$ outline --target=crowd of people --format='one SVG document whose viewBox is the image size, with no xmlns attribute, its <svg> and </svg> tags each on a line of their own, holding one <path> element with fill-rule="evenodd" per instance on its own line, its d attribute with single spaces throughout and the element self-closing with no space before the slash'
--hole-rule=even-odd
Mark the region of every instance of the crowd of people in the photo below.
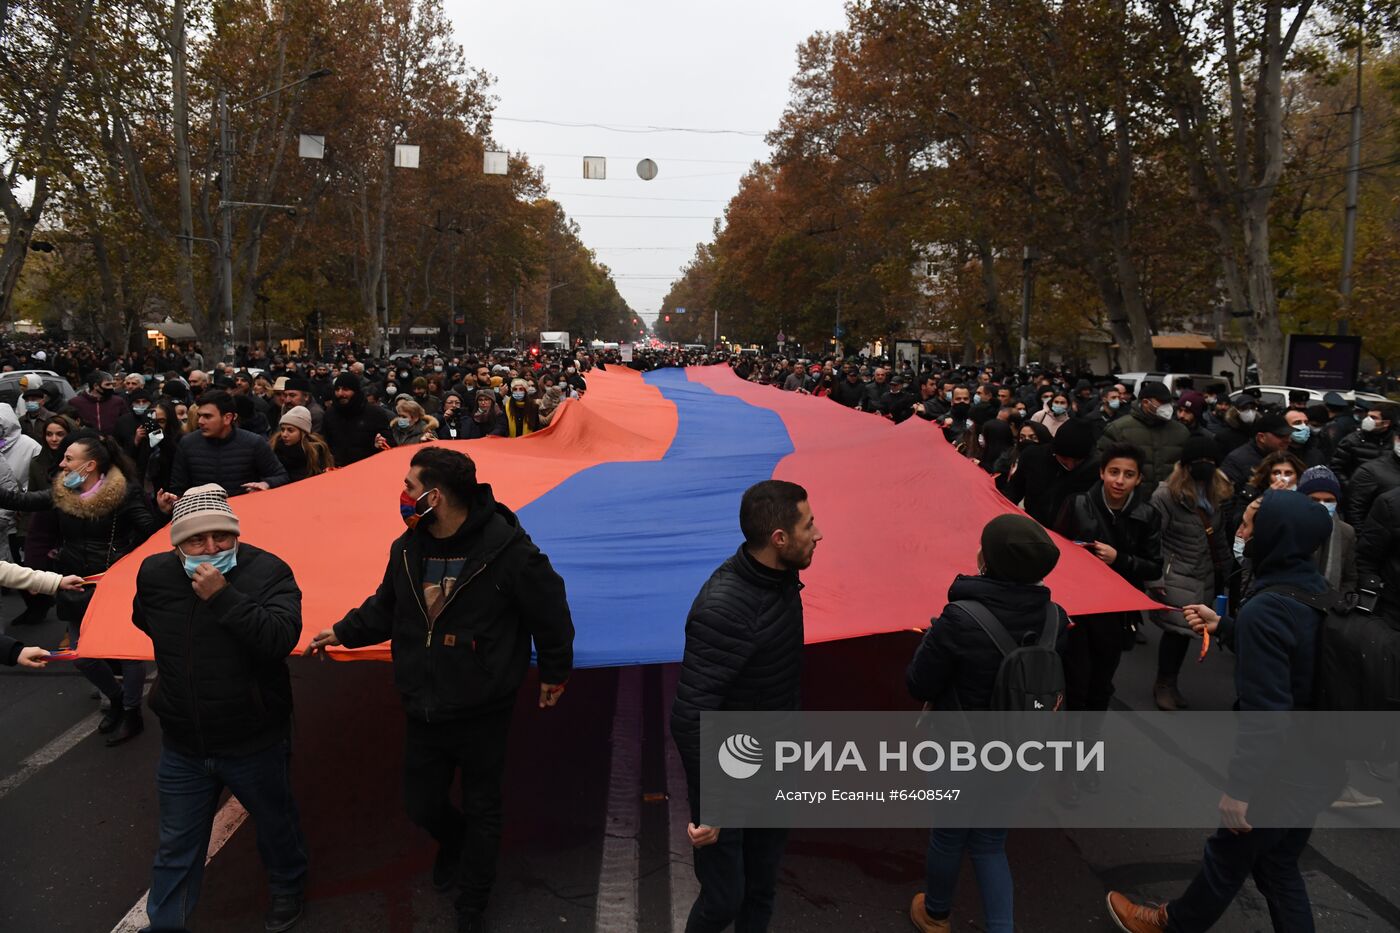
<svg viewBox="0 0 1400 933">
<path fill-rule="evenodd" d="M 1061 659 L 1067 708 L 1106 711 L 1122 654 L 1144 641 L 1143 622 L 1160 626 L 1153 697 L 1164 712 L 1189 708 L 1180 682 L 1191 640 L 1212 632 L 1235 650 L 1241 708 L 1292 709 L 1308 704 L 1299 686 L 1313 672 L 1319 612 L 1272 587 L 1332 594 L 1400 629 L 1400 440 L 1394 403 L 1350 405 L 1331 393 L 1317 406 L 1295 393 L 1282 411 L 1213 386 L 1130 384 L 1060 371 L 898 367 L 861 360 L 792 361 L 770 357 L 637 349 L 632 368 L 727 363 L 737 376 L 895 421 L 926 421 L 931 443 L 949 444 L 1027 514 L 1002 516 L 981 532 L 977 576 L 959 577 L 908 669 L 910 695 L 937 708 L 997 709 L 994 685 L 1003 659 L 989 624 L 1018 642 L 1046 636 Z M 236 498 L 299 482 L 397 447 L 445 439 L 526 436 L 549 425 L 566 399 L 582 396 L 594 367 L 621 363 L 579 352 L 361 358 L 349 347 L 328 360 L 289 356 L 207 364 L 197 346 L 120 356 L 73 343 L 0 350 L 0 369 L 21 373 L 15 398 L 0 401 L 0 585 L 27 591 L 25 609 L 0 638 L 0 662 L 42 668 L 53 656 L 15 637 L 54 609 L 68 631 L 61 649 L 76 649 L 92 589 L 114 562 L 166 527 L 173 549 L 145 560 L 138 575 L 134 623 L 152 637 L 159 677 L 149 705 L 162 720 L 161 835 L 147 907 L 151 930 L 183 930 L 198 894 L 203 850 L 219 789 L 231 787 L 256 821 L 272 889 L 266 929 L 287 930 L 302 917 L 307 855 L 287 777 L 291 696 L 285 659 L 301 634 L 300 591 L 282 559 L 239 541 Z M 310 652 L 390 641 L 407 720 L 406 793 L 410 816 L 438 842 L 434 884 L 457 889 L 460 930 L 481 930 L 502 831 L 500 784 L 512 708 L 534 645 L 541 671 L 540 708 L 557 703 L 571 668 L 573 630 L 561 580 L 463 454 L 427 443 L 413 458 L 399 502 L 408 533 L 396 544 L 380 588 L 361 607 L 315 637 Z M 691 611 L 672 726 L 690 782 L 691 836 L 701 888 L 687 930 L 767 929 L 785 833 L 704 826 L 698 804 L 698 721 L 705 709 L 796 709 L 803 627 L 799 575 L 812 562 L 821 538 L 805 489 L 771 481 L 748 490 L 739 517 L 745 542 L 705 586 Z M 1230 786 L 1220 804 L 1225 830 L 1208 841 L 1201 878 L 1173 904 L 1152 908 L 1111 893 L 1109 911 L 1129 933 L 1208 929 L 1253 870 L 1288 929 L 1312 929 L 1298 861 L 1306 830 L 1246 834 L 1249 787 Z M 917 929 L 946 932 L 962 853 L 976 865 L 988 930 L 1012 930 L 1012 884 L 1003 831 L 939 829 L 930 838 L 927 882 L 909 912 Z M 1163 609 L 1067 618 L 1042 584 L 1061 554 L 1046 528 L 1083 547 Z M 146 662 L 77 660 L 104 705 L 98 729 L 114 747 L 142 733 Z M 426 675 L 460 636 L 471 644 L 459 683 Z M 1379 806 L 1340 777 L 1323 806 Z M 1059 788 L 1068 807 L 1099 789 L 1088 776 Z M 74 385 L 70 398 L 37 370 L 52 370 Z M 463 809 L 451 804 L 447 789 L 462 771 Z M 213 623 L 191 641 L 187 621 L 203 614 Z M 1290 638 L 1283 654 L 1259 646 L 1281 632 Z M 473 598 L 455 597 L 479 578 Z"/>
<path fill-rule="evenodd" d="M 1396 658 L 1378 651 L 1360 668 L 1327 672 L 1318 644 L 1326 611 L 1367 613 L 1375 624 L 1400 632 L 1400 408 L 1394 402 L 1348 401 L 1333 391 L 1314 405 L 1307 391 L 1290 391 L 1286 407 L 1270 408 L 1256 390 L 1230 395 L 1227 383 L 1196 387 L 1190 381 L 1130 383 L 1061 371 L 1007 371 L 988 366 L 915 370 L 864 360 L 815 361 L 741 357 L 730 361 L 739 377 L 783 391 L 806 393 L 898 423 L 916 419 L 983 471 L 1008 500 L 1026 512 L 994 520 L 982 531 L 978 577 L 958 576 L 908 668 L 909 693 L 936 709 L 1000 709 L 992 693 L 1010 656 L 995 638 L 999 630 L 1012 645 L 1034 645 L 1043 635 L 1050 594 L 1043 581 L 1061 556 L 1046 528 L 1088 551 L 1162 607 L 1152 611 L 1062 617 L 1052 644 L 1061 661 L 1066 709 L 1107 711 L 1122 653 L 1148 641 L 1140 629 L 1145 620 L 1160 627 L 1153 696 L 1160 711 L 1189 709 L 1179 683 L 1191 640 L 1212 634 L 1234 651 L 1238 710 L 1310 709 L 1322 678 L 1369 682 L 1385 695 Z M 1342 761 L 1333 772 L 1318 769 L 1308 800 L 1289 828 L 1250 827 L 1249 801 L 1268 792 L 1269 779 L 1256 767 L 1245 781 L 1233 772 L 1219 805 L 1222 829 L 1207 841 L 1201 871 L 1183 896 L 1165 905 L 1143 905 L 1116 891 L 1106 898 L 1111 919 L 1127 933 L 1206 931 L 1218 920 L 1251 874 L 1268 902 L 1275 930 L 1312 930 L 1312 914 L 1298 861 L 1320 809 L 1382 806 L 1383 802 L 1352 787 Z M 988 930 L 1013 930 L 1012 879 L 1003 830 L 936 829 L 930 834 L 926 884 L 909 909 L 914 927 L 927 933 L 947 932 L 959 864 L 967 853 L 976 870 Z M 714 620 L 698 601 L 687 628 L 687 663 L 708 676 L 730 640 L 713 638 Z M 709 867 L 719 891 L 734 890 L 727 916 L 771 916 L 772 875 L 749 878 L 753 890 Z M 756 687 L 740 674 L 728 694 L 711 688 L 707 709 L 742 709 Z M 1091 773 L 1059 781 L 1058 798 L 1072 808 L 1100 787 Z M 695 716 L 684 669 L 672 727 L 683 750 L 682 730 Z M 760 831 L 746 830 L 774 877 L 782 844 Z M 795 693 L 768 694 L 759 709 L 795 709 Z M 727 841 L 694 824 L 690 836 L 697 845 Z M 804 527 L 795 507 L 806 493 L 789 491 L 789 523 Z M 1382 778 L 1394 762 L 1351 762 Z M 749 842 L 731 835 L 726 847 L 747 854 Z M 793 530 L 766 542 L 779 547 Z"/>
</svg>

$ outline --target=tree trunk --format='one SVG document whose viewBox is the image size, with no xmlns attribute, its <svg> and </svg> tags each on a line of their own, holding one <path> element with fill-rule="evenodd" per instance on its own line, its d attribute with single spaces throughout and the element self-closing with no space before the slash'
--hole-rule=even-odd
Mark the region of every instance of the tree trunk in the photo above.
<svg viewBox="0 0 1400 933">
<path fill-rule="evenodd" d="M 1016 359 L 1012 349 L 1011 335 L 1002 309 L 999 282 L 995 262 L 995 255 L 989 241 L 980 236 L 975 242 L 980 262 L 984 302 L 984 319 L 990 337 L 993 354 L 999 364 L 1008 365 Z"/>
</svg>

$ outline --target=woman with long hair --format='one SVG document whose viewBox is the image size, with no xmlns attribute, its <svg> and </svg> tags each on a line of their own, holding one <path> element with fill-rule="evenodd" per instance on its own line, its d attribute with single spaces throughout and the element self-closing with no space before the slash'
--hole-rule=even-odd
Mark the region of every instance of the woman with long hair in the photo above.
<svg viewBox="0 0 1400 933">
<path fill-rule="evenodd" d="M 149 433 L 145 424 L 138 426 L 135 434 L 136 444 L 136 465 L 148 492 L 156 493 L 169 487 L 171 473 L 180 441 L 184 433 L 184 425 L 179 417 L 176 405 L 168 400 L 161 400 L 154 405 L 149 413 L 149 418 L 159 435 L 154 444 L 155 433 Z"/>
<path fill-rule="evenodd" d="M 68 436 L 58 467 L 50 488 L 23 493 L 0 490 L 0 507 L 29 511 L 56 511 L 62 540 L 54 569 L 63 574 L 87 577 L 101 576 L 118 560 L 143 543 L 158 527 L 157 519 L 146 504 L 135 467 L 114 440 L 85 430 Z M 97 730 L 108 735 L 107 745 L 118 745 L 143 731 L 141 705 L 146 669 L 144 661 L 120 661 L 123 680 L 120 686 L 106 660 L 82 657 L 74 666 L 112 702 Z M 57 602 L 59 619 L 67 624 L 75 647 L 80 645 L 80 629 L 93 587 L 78 592 L 60 591 Z"/>
<path fill-rule="evenodd" d="M 1225 529 L 1226 507 L 1232 497 L 1234 488 L 1219 468 L 1219 450 L 1213 439 L 1203 436 L 1189 438 L 1173 471 L 1152 494 L 1151 503 L 1161 517 L 1161 549 L 1164 568 L 1161 581 L 1148 583 L 1148 592 L 1173 610 L 1154 610 L 1152 620 L 1162 628 L 1153 698 L 1160 710 L 1173 711 L 1188 707 L 1178 688 L 1178 678 L 1193 634 L 1179 608 L 1195 604 L 1211 605 L 1227 575 L 1230 551 Z"/>
<path fill-rule="evenodd" d="M 1303 460 L 1288 450 L 1268 453 L 1256 467 L 1247 484 L 1253 492 L 1252 499 L 1271 489 L 1296 489 L 1306 467 Z"/>
<path fill-rule="evenodd" d="M 41 448 L 30 463 L 28 490 L 40 490 L 49 488 L 62 455 L 61 451 L 68 436 L 78 429 L 77 423 L 65 415 L 53 415 L 43 423 Z M 53 512 L 29 513 L 25 539 L 23 564 L 31 569 L 50 571 L 54 569 L 60 538 L 58 521 Z M 26 606 L 24 612 L 9 624 L 14 625 L 36 624 L 43 621 L 54 602 L 54 597 L 25 591 L 24 598 Z"/>
<path fill-rule="evenodd" d="M 334 466 L 332 454 L 326 442 L 312 431 L 312 419 L 309 409 L 303 406 L 294 406 L 282 415 L 277 433 L 269 442 L 273 451 L 286 470 L 292 482 L 323 473 Z"/>
<path fill-rule="evenodd" d="M 1031 416 L 1031 421 L 1045 426 L 1052 436 L 1058 431 L 1060 427 L 1072 418 L 1070 396 L 1065 392 L 1055 392 L 1041 410 Z"/>
<path fill-rule="evenodd" d="M 474 439 L 491 436 L 506 437 L 508 432 L 506 418 L 493 392 L 484 389 L 477 392 L 475 398 L 476 410 L 461 420 L 462 431 L 461 435 L 462 439 Z"/>
</svg>

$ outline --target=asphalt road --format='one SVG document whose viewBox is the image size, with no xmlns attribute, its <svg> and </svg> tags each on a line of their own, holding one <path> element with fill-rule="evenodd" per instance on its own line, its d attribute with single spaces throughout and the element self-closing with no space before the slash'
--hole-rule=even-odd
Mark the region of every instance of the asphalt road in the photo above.
<svg viewBox="0 0 1400 933">
<path fill-rule="evenodd" d="M 545 712 L 535 709 L 533 680 L 521 690 L 507 772 L 507 828 L 491 916 L 497 931 L 678 932 L 694 890 L 669 793 L 681 794 L 665 728 L 676 668 L 578 671 L 559 707 Z M 86 681 L 57 664 L 45 673 L 0 669 L 0 933 L 105 933 L 118 928 L 147 889 L 156 830 L 154 771 L 159 748 L 159 725 L 148 715 L 146 735 L 114 750 L 88 735 L 46 764 L 33 759 L 97 709 Z M 296 697 L 294 781 L 312 861 L 306 932 L 454 930 L 451 906 L 427 881 L 434 847 L 402 814 L 400 772 L 403 722 L 386 664 L 291 661 Z M 1163 900 L 1180 891 L 1196 871 L 1203 832 L 1019 831 L 1010 838 L 1019 930 L 1054 933 L 1112 930 L 1103 908 L 1104 891 L 1112 887 Z M 774 933 L 907 930 L 906 907 L 922 880 L 924 831 L 794 831 L 782 871 Z M 1400 832 L 1330 830 L 1316 833 L 1303 862 L 1321 930 L 1342 933 L 1400 929 Z M 818 709 L 907 709 L 901 674 L 917 638 L 911 633 L 810 647 L 806 659 L 806 705 Z M 210 933 L 259 930 L 267 896 L 252 825 L 236 830 L 210 863 L 194 926 Z M 1217 655 L 1185 672 L 1181 687 L 1196 708 L 1227 708 L 1232 698 L 1229 655 Z M 1119 675 L 1119 700 L 1134 709 L 1148 709 L 1155 648 L 1143 645 L 1127 656 Z M 1270 929 L 1267 910 L 1251 885 L 1215 929 L 1243 933 Z M 981 929 L 976 886 L 969 866 L 960 882 L 954 929 Z M 52 647 L 60 634 L 54 621 L 19 632 L 26 640 Z M 1400 788 L 1362 781 L 1364 787 L 1400 805 Z M 18 600 L 3 600 L 3 618 L 18 614 Z"/>
</svg>

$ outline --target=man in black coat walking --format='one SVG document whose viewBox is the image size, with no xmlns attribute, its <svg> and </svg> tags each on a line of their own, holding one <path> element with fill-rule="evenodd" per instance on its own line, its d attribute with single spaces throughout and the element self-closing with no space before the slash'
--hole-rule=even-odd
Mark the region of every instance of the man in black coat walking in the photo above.
<svg viewBox="0 0 1400 933">
<path fill-rule="evenodd" d="M 376 441 L 377 437 L 388 437 L 390 417 L 387 411 L 379 404 L 369 404 L 364 394 L 361 379 L 352 373 L 342 373 L 334 382 L 334 403 L 325 414 L 323 422 L 324 437 L 331 450 L 336 467 L 344 467 L 370 456 L 377 451 Z"/>
<path fill-rule="evenodd" d="M 703 824 L 700 811 L 700 714 L 720 710 L 790 711 L 799 708 L 804 627 L 799 572 L 810 566 L 820 535 L 802 486 L 772 479 L 747 489 L 740 506 L 740 526 L 745 543 L 715 571 L 696 597 L 687 618 L 684 654 L 670 728 L 687 775 L 690 815 L 688 833 L 694 852 L 695 874 L 702 888 L 687 921 L 686 933 L 718 933 L 731 925 L 746 933 L 764 933 L 772 918 L 777 873 L 788 833 L 785 829 L 720 828 Z"/>
<path fill-rule="evenodd" d="M 1025 512 L 1045 527 L 1055 527 L 1061 513 L 1073 496 L 1087 491 L 1099 480 L 1099 460 L 1095 453 L 1092 427 L 1083 420 L 1072 419 L 1060 427 L 1051 444 L 1031 445 L 1023 451 L 1014 471 L 1008 479 L 998 481 L 998 488 L 1013 503 L 1024 503 Z"/>
<path fill-rule="evenodd" d="M 518 693 L 529 666 L 532 641 L 540 673 L 539 708 L 555 706 L 572 668 L 574 631 L 563 581 L 509 510 L 495 500 L 489 485 L 478 483 L 472 459 L 443 447 L 426 447 L 413 456 L 400 498 L 400 511 L 410 528 L 391 545 L 386 571 L 376 593 L 311 642 L 308 655 L 335 644 L 355 648 L 391 641 L 395 680 L 406 712 L 405 801 L 410 818 L 433 836 L 439 847 L 433 870 L 433 885 L 444 892 L 460 882 L 457 904 L 459 931 L 480 932 L 494 879 L 503 825 L 502 784 L 508 735 Z M 449 792 L 460 768 L 463 812 L 452 805 Z"/>
<path fill-rule="evenodd" d="M 138 572 L 132 622 L 152 639 L 159 678 L 149 703 L 162 725 L 163 747 L 157 773 L 160 813 L 160 837 L 146 909 L 149 933 L 185 930 L 199 895 L 209 837 L 221 792 L 227 787 L 256 823 L 259 852 L 270 876 L 271 902 L 264 928 L 274 933 L 292 928 L 302 916 L 308 859 L 289 776 L 292 692 L 286 660 L 301 634 L 301 594 L 290 567 L 275 555 L 239 541 L 239 524 L 223 487 L 211 484 L 188 490 L 175 505 L 170 531 L 173 549 L 145 559 Z"/>
</svg>

